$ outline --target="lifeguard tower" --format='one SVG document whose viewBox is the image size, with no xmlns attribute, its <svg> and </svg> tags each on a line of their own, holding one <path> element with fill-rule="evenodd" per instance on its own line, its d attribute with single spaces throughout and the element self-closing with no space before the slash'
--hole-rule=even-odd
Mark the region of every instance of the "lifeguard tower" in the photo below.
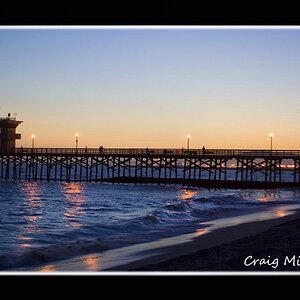
<svg viewBox="0 0 300 300">
<path fill-rule="evenodd" d="M 16 133 L 16 127 L 24 121 L 18 121 L 17 122 L 16 117 L 11 117 L 11 113 L 8 113 L 7 117 L 1 118 L 0 119 L 0 153 L 3 154 L 7 154 L 14 153 L 15 149 L 15 143 L 16 139 L 21 139 L 21 134 Z"/>
</svg>

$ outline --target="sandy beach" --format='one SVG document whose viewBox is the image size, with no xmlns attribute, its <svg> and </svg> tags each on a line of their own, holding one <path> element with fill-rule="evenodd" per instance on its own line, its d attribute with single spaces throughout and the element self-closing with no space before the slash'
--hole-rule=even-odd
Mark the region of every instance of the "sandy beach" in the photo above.
<svg viewBox="0 0 300 300">
<path fill-rule="evenodd" d="M 135 271 L 292 271 L 296 272 L 300 271 L 300 216 L 299 212 L 293 216 L 297 219 L 286 221 L 276 226 L 274 221 L 258 222 L 262 224 L 251 224 L 251 226 L 262 227 L 257 230 L 262 230 L 271 224 L 271 228 L 260 233 L 241 238 L 229 243 L 222 243 L 221 245 L 202 250 L 196 250 L 192 254 L 181 255 L 171 259 L 165 260 L 159 263 L 150 263 L 140 267 L 128 266 L 128 269 Z M 227 232 L 222 232 L 222 234 L 234 234 L 234 230 L 228 228 Z M 248 226 L 240 226 L 244 233 L 249 230 Z M 189 244 L 190 250 L 194 249 L 194 244 Z M 195 241 L 195 250 L 197 249 L 197 241 Z M 214 233 L 216 238 L 218 233 Z"/>
</svg>

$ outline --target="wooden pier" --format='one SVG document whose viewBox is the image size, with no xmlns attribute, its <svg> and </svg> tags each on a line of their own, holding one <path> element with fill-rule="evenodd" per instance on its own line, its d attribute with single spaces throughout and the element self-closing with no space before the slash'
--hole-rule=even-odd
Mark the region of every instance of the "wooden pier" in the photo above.
<svg viewBox="0 0 300 300">
<path fill-rule="evenodd" d="M 23 180 L 74 181 L 132 183 L 154 183 L 179 184 L 210 187 L 254 188 L 291 187 L 300 187 L 300 150 L 272 150 L 220 149 L 151 149 L 145 148 L 127 149 L 105 148 L 15 148 L 13 153 L 0 154 L 0 178 L 5 179 Z"/>
</svg>

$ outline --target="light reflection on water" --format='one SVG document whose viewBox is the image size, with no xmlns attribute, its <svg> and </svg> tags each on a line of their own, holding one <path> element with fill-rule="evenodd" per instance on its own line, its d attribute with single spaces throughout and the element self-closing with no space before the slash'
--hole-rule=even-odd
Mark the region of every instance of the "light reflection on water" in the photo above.
<svg viewBox="0 0 300 300">
<path fill-rule="evenodd" d="M 276 199 L 278 196 L 278 192 L 269 190 L 265 190 L 267 191 L 262 191 L 263 195 L 257 197 L 257 200 L 261 202 L 267 202 L 276 200 Z"/>
<path fill-rule="evenodd" d="M 65 183 L 62 187 L 63 192 L 67 203 L 65 212 L 64 213 L 64 218 L 67 222 L 66 226 L 69 227 L 77 229 L 81 227 L 82 225 L 80 220 L 80 216 L 84 213 L 83 212 L 82 206 L 86 201 L 84 194 L 84 188 L 83 184 L 77 183 Z"/>
<path fill-rule="evenodd" d="M 17 235 L 17 238 L 21 241 L 20 248 L 31 248 L 32 244 L 28 242 L 32 241 L 32 237 L 30 235 L 43 232 L 43 231 L 39 226 L 39 221 L 42 217 L 42 212 L 43 202 L 41 196 L 42 193 L 39 184 L 35 182 L 28 182 L 22 185 L 22 190 L 24 194 L 24 200 L 23 204 L 25 213 L 23 217 L 25 224 L 23 228 L 23 234 Z"/>
<path fill-rule="evenodd" d="M 222 227 L 226 227 L 238 225 L 244 223 L 254 222 L 273 219 L 280 217 L 282 217 L 294 214 L 296 209 L 300 209 L 300 204 L 294 204 L 296 205 L 283 206 L 275 208 L 269 210 L 261 211 L 249 214 L 219 219 L 218 219 L 211 221 L 203 222 L 200 224 L 205 225 L 209 225 L 209 230 L 214 230 Z"/>
<path fill-rule="evenodd" d="M 188 200 L 192 198 L 198 194 L 198 191 L 193 190 L 189 189 L 181 189 L 180 192 L 179 199 L 182 200 Z"/>
<path fill-rule="evenodd" d="M 41 272 L 52 272 L 56 271 L 56 270 L 55 266 L 51 265 L 46 265 L 42 267 L 38 270 Z"/>
<path fill-rule="evenodd" d="M 276 215 L 276 216 L 280 217 L 284 217 L 290 214 L 288 212 L 286 209 L 278 209 L 278 211 L 277 209 L 275 213 Z"/>
<path fill-rule="evenodd" d="M 26 183 L 22 185 L 22 189 L 25 196 L 25 203 L 24 203 L 27 207 L 33 211 L 35 209 L 42 207 L 41 194 L 41 190 L 39 184 L 35 182 L 26 182 Z"/>
<path fill-rule="evenodd" d="M 209 232 L 209 228 L 203 228 L 199 229 L 196 229 L 195 234 L 194 232 L 195 236 L 200 236 L 205 234 Z"/>
<path fill-rule="evenodd" d="M 87 271 L 96 271 L 100 269 L 100 261 L 99 257 L 98 257 L 94 255 L 88 255 L 83 258 L 83 261 L 86 266 Z"/>
</svg>

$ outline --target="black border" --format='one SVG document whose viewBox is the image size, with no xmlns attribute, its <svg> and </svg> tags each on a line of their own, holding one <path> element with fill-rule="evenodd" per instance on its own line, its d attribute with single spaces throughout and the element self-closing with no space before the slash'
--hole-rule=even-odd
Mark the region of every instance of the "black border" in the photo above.
<svg viewBox="0 0 300 300">
<path fill-rule="evenodd" d="M 78 8 L 74 7 L 75 3 L 54 2 L 31 5 L 26 1 L 23 5 L 19 2 L 11 2 L 9 6 L 1 4 L 0 9 L 0 25 L 98 25 L 240 25 L 300 25 L 300 15 L 295 7 L 289 7 L 288 11 L 279 3 L 277 9 L 269 6 L 263 11 L 261 5 L 255 6 L 244 2 L 233 8 L 229 7 L 227 2 L 222 5 L 226 7 L 225 11 L 218 2 L 212 2 L 211 7 L 206 3 L 198 3 L 193 6 L 186 7 L 181 3 L 177 5 L 165 4 L 157 5 L 145 2 L 133 5 L 126 3 L 122 5 L 114 3 L 114 7 L 108 7 L 102 3 L 94 4 L 86 4 L 78 3 Z M 223 297 L 228 291 L 230 296 L 236 296 L 240 298 L 252 296 L 256 298 L 263 291 L 272 292 L 276 295 L 279 289 L 283 290 L 283 285 L 289 285 L 284 289 L 285 297 L 292 291 L 298 276 L 287 275 L 265 276 L 174 276 L 89 276 L 30 276 L 23 275 L 19 276 L 6 276 L 0 274 L 1 287 L 9 292 L 12 297 L 12 292 L 30 291 L 34 293 L 37 283 L 39 288 L 47 287 L 47 295 L 56 290 L 59 296 L 58 284 L 64 283 L 63 289 L 73 293 L 82 291 L 93 296 L 108 296 L 124 294 L 138 294 L 142 299 L 143 295 L 140 292 L 140 285 L 145 285 L 147 296 L 155 295 L 155 299 L 162 296 L 160 290 L 169 291 L 185 298 L 190 294 L 199 298 L 207 291 L 212 299 L 221 293 Z M 232 282 L 241 289 L 245 288 L 243 294 L 239 295 Z M 17 285 L 18 289 L 12 289 L 11 285 L 6 283 L 12 283 Z M 71 284 L 65 284 L 65 278 L 70 279 Z M 114 289 L 111 285 L 112 281 L 116 284 Z M 78 281 L 78 286 L 74 285 L 74 281 Z"/>
<path fill-rule="evenodd" d="M 182 277 L 178 276 L 166 277 L 168 276 L 160 276 L 156 277 L 150 276 L 102 276 L 98 277 L 92 276 L 71 276 L 67 278 L 62 276 L 16 276 L 6 277 L 0 276 L 2 294 L 9 293 L 10 297 L 24 295 L 43 297 L 43 295 L 52 296 L 61 296 L 64 291 L 68 297 L 82 295 L 86 298 L 90 296 L 94 298 L 113 299 L 114 295 L 118 299 L 127 295 L 142 299 L 147 295 L 147 298 L 159 299 L 166 296 L 176 295 L 175 299 L 188 299 L 188 296 L 199 299 L 208 297 L 212 299 L 224 298 L 227 294 L 230 298 L 245 299 L 269 299 L 273 296 L 282 295 L 284 299 L 294 296 L 294 289 L 296 289 L 299 283 L 298 278 L 291 276 L 261 276 L 257 277 L 249 276 L 230 276 L 226 277 L 218 276 L 199 277 L 189 276 Z"/>
<path fill-rule="evenodd" d="M 296 6 L 283 6 L 281 3 L 269 5 L 258 5 L 252 2 L 238 2 L 234 5 L 223 1 L 184 3 L 180 2 L 176 3 L 170 1 L 151 2 L 144 2 L 142 1 L 134 3 L 126 2 L 111 3 L 102 2 L 75 2 L 69 3 L 65 1 L 52 1 L 48 3 L 39 2 L 33 5 L 29 2 L 5 1 L 8 3 L 1 3 L 0 8 L 0 25 L 300 25 L 300 16 Z"/>
</svg>

